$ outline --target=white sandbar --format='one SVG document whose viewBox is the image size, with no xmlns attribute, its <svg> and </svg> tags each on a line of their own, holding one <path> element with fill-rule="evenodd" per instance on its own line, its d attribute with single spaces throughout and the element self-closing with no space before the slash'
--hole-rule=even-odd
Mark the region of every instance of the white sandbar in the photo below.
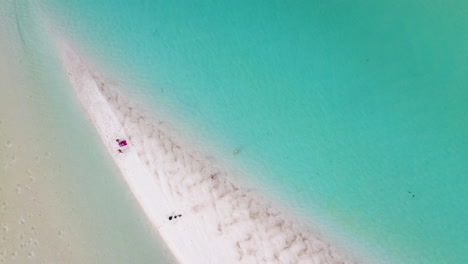
<svg viewBox="0 0 468 264">
<path fill-rule="evenodd" d="M 275 209 L 251 190 L 237 186 L 229 181 L 228 173 L 191 147 L 181 144 L 182 139 L 175 137 L 165 120 L 159 120 L 144 115 L 123 96 L 116 88 L 111 86 L 90 69 L 68 45 L 61 41 L 58 46 L 61 52 L 61 57 L 71 84 L 93 123 L 105 146 L 123 175 L 131 190 L 149 219 L 177 258 L 182 263 L 331 263 L 358 263 L 353 259 L 344 255 L 314 232 L 295 223 L 284 214 Z M 116 139 L 127 139 L 130 144 L 127 152 L 119 154 Z M 167 217 L 179 214 L 183 215 L 171 221 Z"/>
</svg>

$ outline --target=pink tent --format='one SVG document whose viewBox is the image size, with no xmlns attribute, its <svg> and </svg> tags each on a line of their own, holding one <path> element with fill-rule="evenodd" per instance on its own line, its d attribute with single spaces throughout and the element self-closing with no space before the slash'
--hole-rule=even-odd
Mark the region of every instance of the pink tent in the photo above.
<svg viewBox="0 0 468 264">
<path fill-rule="evenodd" d="M 126 140 L 123 140 L 119 142 L 119 146 L 122 147 L 127 146 L 127 144 Z"/>
</svg>

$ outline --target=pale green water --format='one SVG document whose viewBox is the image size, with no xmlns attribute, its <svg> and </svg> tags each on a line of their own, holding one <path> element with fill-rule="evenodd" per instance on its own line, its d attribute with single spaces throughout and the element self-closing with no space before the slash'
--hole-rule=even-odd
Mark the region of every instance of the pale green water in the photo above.
<svg viewBox="0 0 468 264">
<path fill-rule="evenodd" d="M 41 6 L 70 38 L 76 42 L 103 67 L 119 74 L 121 83 L 138 85 L 126 87 L 149 101 L 167 104 L 191 126 L 201 128 L 200 134 L 221 151 L 227 150 L 223 159 L 233 159 L 228 156 L 236 147 L 241 152 L 234 163 L 254 172 L 254 181 L 264 182 L 263 188 L 278 195 L 297 211 L 324 220 L 331 219 L 336 225 L 333 229 L 340 229 L 371 248 L 403 263 L 465 263 L 468 250 L 468 197 L 466 193 L 468 168 L 468 117 L 467 112 L 468 86 L 468 22 L 466 1 L 377 1 L 238 1 L 234 3 L 214 1 L 103 1 L 89 0 L 75 1 L 43 0 Z"/>
<path fill-rule="evenodd" d="M 3 31 L 4 25 L 0 28 L 0 41 L 3 46 L 14 46 L 16 53 L 6 55 L 4 50 L 0 50 L 0 71 L 8 67 L 6 57 L 11 55 L 19 66 L 18 77 L 11 81 L 0 79 L 0 89 L 2 96 L 0 103 L 0 158 L 2 165 L 0 172 L 1 234 L 0 250 L 2 263 L 98 263 L 102 264 L 151 263 L 171 264 L 176 261 L 150 224 L 105 150 L 100 146 L 101 142 L 71 90 L 64 89 L 68 84 L 56 56 L 56 50 L 51 46 L 37 20 L 35 7 L 26 1 L 0 2 L 0 22 L 11 21 L 12 29 Z M 37 244 L 32 246 L 28 242 L 20 245 L 19 236 L 29 239 L 37 239 Z M 22 216 L 26 220 L 20 225 L 15 214 Z M 10 185 L 22 187 L 22 192 L 16 192 Z M 44 252 L 55 252 L 51 255 L 40 254 Z M 24 98 L 14 98 L 15 94 L 24 96 Z M 30 203 L 34 209 L 27 210 Z M 8 131 L 21 131 L 21 133 L 12 133 Z M 49 229 L 42 229 L 44 225 Z"/>
</svg>

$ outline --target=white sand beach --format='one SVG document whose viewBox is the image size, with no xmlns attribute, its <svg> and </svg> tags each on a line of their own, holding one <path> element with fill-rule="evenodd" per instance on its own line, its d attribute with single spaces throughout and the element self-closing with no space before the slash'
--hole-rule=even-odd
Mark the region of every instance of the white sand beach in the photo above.
<svg viewBox="0 0 468 264">
<path fill-rule="evenodd" d="M 361 263 L 323 239 L 314 229 L 305 227 L 295 222 L 251 190 L 240 186 L 230 181 L 229 173 L 203 154 L 191 147 L 171 129 L 170 120 L 160 120 L 156 117 L 143 114 L 131 101 L 86 64 L 84 60 L 64 41 L 59 41 L 57 45 L 61 53 L 61 58 L 70 82 L 83 106 L 93 123 L 105 146 L 117 165 L 131 190 L 154 227 L 181 263 Z M 123 153 L 119 153 L 116 139 L 127 140 L 130 146 Z M 169 216 L 180 216 L 169 221 Z"/>
</svg>

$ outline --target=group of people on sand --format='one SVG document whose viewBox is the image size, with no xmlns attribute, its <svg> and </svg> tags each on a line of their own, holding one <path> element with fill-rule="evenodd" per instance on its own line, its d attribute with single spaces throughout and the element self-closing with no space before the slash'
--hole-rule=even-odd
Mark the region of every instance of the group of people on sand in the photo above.
<svg viewBox="0 0 468 264">
<path fill-rule="evenodd" d="M 178 214 L 180 215 L 170 216 L 167 218 L 171 221 L 173 219 L 177 219 L 179 216 L 179 218 L 182 217 L 182 214 Z"/>
</svg>

